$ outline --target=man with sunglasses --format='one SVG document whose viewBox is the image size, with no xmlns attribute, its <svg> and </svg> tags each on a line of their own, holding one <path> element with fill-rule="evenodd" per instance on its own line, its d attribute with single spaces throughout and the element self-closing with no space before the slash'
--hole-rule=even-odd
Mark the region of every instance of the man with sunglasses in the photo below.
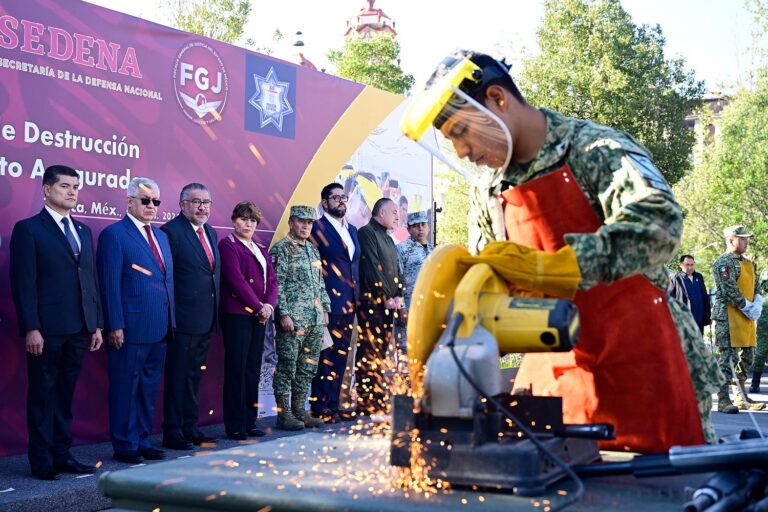
<svg viewBox="0 0 768 512">
<path fill-rule="evenodd" d="M 209 345 L 217 325 L 217 314 L 220 279 L 220 267 L 216 232 L 207 222 L 211 212 L 211 195 L 207 187 L 199 183 L 190 183 L 182 188 L 179 201 L 180 214 L 160 228 L 168 235 L 174 266 L 174 277 L 176 327 L 174 331 L 174 342 L 169 345 L 165 364 L 163 446 L 174 450 L 189 450 L 196 445 L 216 440 L 204 435 L 197 426 L 199 409 L 198 394 L 202 367 L 206 361 Z"/>
<path fill-rule="evenodd" d="M 156 216 L 160 201 L 159 187 L 152 179 L 135 177 L 127 186 L 128 206 L 126 217 L 103 230 L 99 238 L 97 258 L 108 345 L 109 400 L 110 432 L 116 460 L 132 464 L 142 463 L 144 459 L 157 460 L 164 458 L 164 451 L 152 447 L 150 439 L 155 403 L 162 377 L 167 344 L 172 340 L 175 323 L 174 292 L 173 280 L 174 270 L 171 248 L 166 233 L 150 224 Z"/>
<path fill-rule="evenodd" d="M 476 176 L 473 218 L 487 246 L 473 262 L 487 262 L 516 287 L 574 300 L 579 309 L 582 325 L 579 344 L 573 352 L 526 354 L 514 387 L 533 390 L 533 394 L 563 396 L 565 422 L 613 423 L 617 438 L 603 447 L 637 451 L 665 451 L 673 444 L 689 445 L 715 440 L 709 419 L 712 395 L 723 379 L 706 348 L 690 312 L 676 301 L 667 301 L 665 264 L 676 254 L 682 230 L 682 212 L 662 174 L 654 165 L 649 151 L 624 132 L 529 105 L 512 79 L 507 65 L 483 54 L 461 50 L 447 57 L 431 77 L 426 91 L 408 106 L 401 127 L 406 135 L 419 142 L 432 125 L 456 154 L 447 156 L 426 143 L 425 148 L 459 170 Z M 476 166 L 470 169 L 460 159 L 467 159 Z M 688 367 L 691 378 L 679 370 Z"/>
<path fill-rule="evenodd" d="M 336 423 L 350 417 L 340 411 L 340 397 L 342 381 L 351 344 L 355 314 L 355 306 L 359 296 L 359 272 L 360 250 L 356 227 L 348 223 L 345 218 L 348 198 L 344 193 L 342 185 L 336 183 L 331 183 L 322 188 L 320 201 L 324 211 L 324 215 L 314 222 L 310 239 L 320 252 L 325 287 L 331 302 L 328 329 L 333 341 L 333 346 L 322 351 L 318 371 L 312 382 L 312 395 L 315 399 L 311 404 L 313 415 L 329 423 Z"/>
</svg>

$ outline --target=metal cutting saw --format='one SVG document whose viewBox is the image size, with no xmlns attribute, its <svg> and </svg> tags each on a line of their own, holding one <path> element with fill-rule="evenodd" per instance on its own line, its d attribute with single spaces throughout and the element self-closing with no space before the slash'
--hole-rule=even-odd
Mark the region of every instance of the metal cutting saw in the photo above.
<svg viewBox="0 0 768 512">
<path fill-rule="evenodd" d="M 510 294 L 509 285 L 485 263 L 468 264 L 469 251 L 457 244 L 438 247 L 424 264 L 415 285 L 408 322 L 408 354 L 412 394 L 393 396 L 392 417 L 391 464 L 408 468 L 417 459 L 424 462 L 429 476 L 452 484 L 509 490 L 524 496 L 541 495 L 548 485 L 564 477 L 568 466 L 592 463 L 599 458 L 598 440 L 614 438 L 611 424 L 563 424 L 561 397 L 534 396 L 527 390 L 513 390 L 512 381 L 499 366 L 503 354 L 571 350 L 577 342 L 580 330 L 578 310 L 575 304 L 567 300 Z"/>
</svg>

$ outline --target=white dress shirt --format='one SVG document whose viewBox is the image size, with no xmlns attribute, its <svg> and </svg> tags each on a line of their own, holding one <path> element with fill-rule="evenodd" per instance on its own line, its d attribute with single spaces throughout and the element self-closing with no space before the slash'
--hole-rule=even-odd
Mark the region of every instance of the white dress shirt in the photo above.
<svg viewBox="0 0 768 512">
<path fill-rule="evenodd" d="M 352 260 L 354 256 L 355 246 L 348 228 L 348 223 L 344 217 L 339 221 L 335 218 L 324 211 L 324 216 L 331 224 L 340 236 L 344 243 L 346 244 L 350 260 Z"/>
<path fill-rule="evenodd" d="M 211 256 L 215 259 L 214 252 L 212 246 L 205 229 L 203 225 L 197 227 L 194 223 L 190 222 L 190 226 L 191 225 L 194 232 L 195 236 L 199 239 L 198 233 L 197 232 L 199 228 L 203 228 L 203 238 L 210 251 Z"/>
<path fill-rule="evenodd" d="M 132 215 L 128 211 L 127 215 L 131 221 L 135 224 L 142 236 L 149 245 L 149 241 L 147 238 L 147 234 L 144 226 L 149 224 L 139 220 Z M 166 259 L 161 247 L 153 231 L 150 229 L 154 243 L 160 255 L 164 265 L 165 265 Z"/>
<path fill-rule="evenodd" d="M 252 241 L 244 241 L 238 237 L 234 237 L 239 241 L 245 245 L 254 255 L 258 262 L 262 268 L 262 272 L 263 276 L 265 289 L 266 289 L 267 275 L 266 261 L 259 247 Z"/>
<path fill-rule="evenodd" d="M 47 205 L 45 205 L 45 208 L 52 217 L 58 227 L 66 237 L 66 234 L 64 226 L 61 221 L 66 216 L 63 216 L 51 208 Z M 67 215 L 66 218 L 68 219 L 70 230 L 73 234 L 77 242 L 80 252 L 82 249 L 82 245 L 81 241 L 74 224 L 73 224 L 71 216 Z"/>
</svg>

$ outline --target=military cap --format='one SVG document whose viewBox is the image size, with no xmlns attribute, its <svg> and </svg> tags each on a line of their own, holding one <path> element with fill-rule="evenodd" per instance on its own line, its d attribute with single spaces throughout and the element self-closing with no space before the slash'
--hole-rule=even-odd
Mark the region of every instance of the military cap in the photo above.
<svg viewBox="0 0 768 512">
<path fill-rule="evenodd" d="M 742 225 L 736 225 L 730 226 L 725 228 L 723 232 L 724 238 L 737 237 L 751 237 L 752 234 L 748 232 L 746 227 Z"/>
<path fill-rule="evenodd" d="M 299 205 L 291 206 L 290 213 L 290 217 L 293 218 L 312 220 L 314 220 L 314 214 L 315 210 L 312 206 Z"/>
<path fill-rule="evenodd" d="M 409 227 L 415 224 L 421 223 L 425 223 L 429 222 L 427 212 L 423 211 L 411 213 L 407 214 L 407 224 Z"/>
</svg>

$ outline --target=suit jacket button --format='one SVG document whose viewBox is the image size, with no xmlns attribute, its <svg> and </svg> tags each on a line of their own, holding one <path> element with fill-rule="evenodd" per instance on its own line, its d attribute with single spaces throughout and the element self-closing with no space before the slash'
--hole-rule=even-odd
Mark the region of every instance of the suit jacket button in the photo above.
<svg viewBox="0 0 768 512">
<path fill-rule="evenodd" d="M 249 283 L 253 283 L 255 281 L 252 279 L 253 278 L 249 279 Z"/>
</svg>

